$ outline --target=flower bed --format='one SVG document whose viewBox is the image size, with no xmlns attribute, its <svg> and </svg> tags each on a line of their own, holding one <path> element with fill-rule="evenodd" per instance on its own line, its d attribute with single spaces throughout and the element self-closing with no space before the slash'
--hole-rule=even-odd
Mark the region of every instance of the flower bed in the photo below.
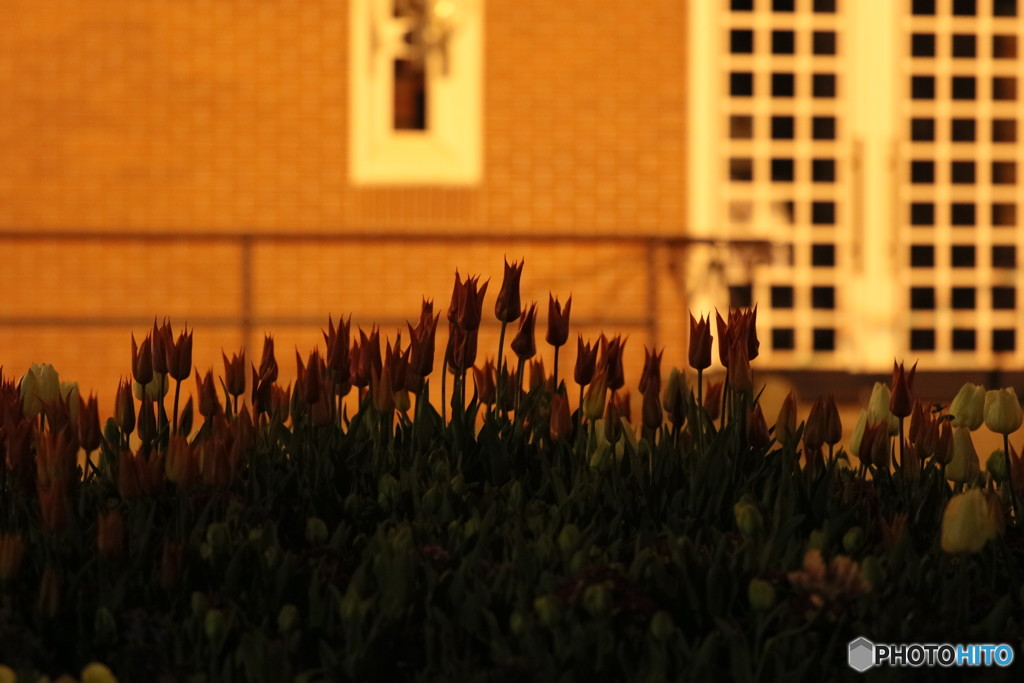
<svg viewBox="0 0 1024 683">
<path fill-rule="evenodd" d="M 158 324 L 132 352 L 132 382 L 122 382 L 111 419 L 101 426 L 95 399 L 85 400 L 49 366 L 35 366 L 19 381 L 0 379 L 0 446 L 4 460 L 0 517 L 0 663 L 0 681 L 77 674 L 87 681 L 476 680 L 830 680 L 855 675 L 847 666 L 847 643 L 860 635 L 881 642 L 1003 642 L 1021 646 L 1022 538 L 1015 510 L 1024 484 L 1024 466 L 1007 439 L 1022 423 L 1015 393 L 965 386 L 948 409 L 930 409 L 913 399 L 913 371 L 896 365 L 891 387 L 878 385 L 849 446 L 844 448 L 835 404 L 822 397 L 803 421 L 791 395 L 770 427 L 757 401 L 756 311 L 734 311 L 716 324 L 720 362 L 729 369 L 725 383 L 705 382 L 714 346 L 710 321 L 692 319 L 688 375 L 673 368 L 662 382 L 661 354 L 646 351 L 640 415 L 631 415 L 620 337 L 579 342 L 573 371 L 558 368 L 558 350 L 569 341 L 571 302 L 550 301 L 546 341 L 554 350 L 551 376 L 536 361 L 535 306 L 524 311 L 517 291 L 522 264 L 508 264 L 494 310 L 503 327 L 496 362 L 478 362 L 477 336 L 488 285 L 458 276 L 447 316 L 451 339 L 435 372 L 434 332 L 441 317 L 427 301 L 406 345 L 329 320 L 324 352 L 297 359 L 297 382 L 281 387 L 273 343 L 268 337 L 259 364 L 225 356 L 222 377 L 192 371 L 191 334 Z M 983 425 L 1005 437 L 982 474 L 970 434 Z M 429 381 L 443 384 L 440 406 L 429 403 Z"/>
</svg>

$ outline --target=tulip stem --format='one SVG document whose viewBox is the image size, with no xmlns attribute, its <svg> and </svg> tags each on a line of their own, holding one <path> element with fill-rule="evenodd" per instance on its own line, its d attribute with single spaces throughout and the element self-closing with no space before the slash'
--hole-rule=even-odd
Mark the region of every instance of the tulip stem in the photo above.
<svg viewBox="0 0 1024 683">
<path fill-rule="evenodd" d="M 1007 485 L 1009 489 L 1014 517 L 1016 525 L 1020 526 L 1020 515 L 1016 493 L 1014 488 L 1012 463 L 1010 457 L 1008 434 L 1003 434 L 1004 455 L 1006 466 Z"/>
<path fill-rule="evenodd" d="M 447 361 L 447 352 L 442 364 L 441 383 L 441 397 L 442 419 L 442 424 L 447 423 L 446 414 L 447 413 L 446 406 L 446 398 L 445 400 L 446 391 Z"/>
<path fill-rule="evenodd" d="M 899 421 L 899 456 L 900 454 L 899 463 L 901 470 L 904 463 L 904 426 L 905 418 L 900 416 Z"/>
<path fill-rule="evenodd" d="M 177 435 L 178 429 L 178 412 L 181 380 L 175 378 L 176 384 L 173 406 L 173 433 Z"/>
<path fill-rule="evenodd" d="M 695 412 L 698 422 L 697 427 L 698 441 L 702 456 L 704 451 L 704 423 L 703 388 L 703 368 L 697 368 L 698 379 L 697 396 L 697 404 Z"/>
<path fill-rule="evenodd" d="M 553 387 L 552 391 L 557 393 L 558 387 L 558 367 L 559 349 L 560 347 L 556 345 L 554 348 L 554 359 L 553 374 L 552 379 Z"/>
<path fill-rule="evenodd" d="M 502 408 L 502 369 L 503 347 L 508 323 L 504 319 L 501 323 L 497 359 L 496 396 L 497 398 L 495 406 L 496 412 L 501 412 Z"/>
<path fill-rule="evenodd" d="M 580 385 L 579 392 L 578 415 L 578 423 L 577 427 L 578 429 L 582 427 L 584 414 L 583 408 L 584 402 L 584 385 Z"/>
<path fill-rule="evenodd" d="M 521 356 L 518 361 L 515 385 L 517 385 L 515 388 L 516 393 L 515 398 L 515 421 L 519 423 L 520 413 L 520 409 L 522 390 L 522 379 L 525 363 L 525 359 Z"/>
</svg>

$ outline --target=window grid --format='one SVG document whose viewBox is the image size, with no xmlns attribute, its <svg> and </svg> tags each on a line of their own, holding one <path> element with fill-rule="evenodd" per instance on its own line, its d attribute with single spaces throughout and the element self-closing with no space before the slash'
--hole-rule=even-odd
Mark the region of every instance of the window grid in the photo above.
<svg viewBox="0 0 1024 683">
<path fill-rule="evenodd" d="M 727 101 L 726 130 L 737 131 L 725 140 L 723 209 L 727 224 L 738 234 L 762 230 L 774 240 L 792 242 L 791 256 L 755 266 L 749 296 L 759 304 L 759 324 L 767 343 L 762 345 L 763 362 L 789 366 L 813 362 L 818 366 L 842 366 L 843 321 L 842 306 L 850 207 L 847 195 L 850 147 L 841 114 L 846 93 L 845 49 L 841 14 L 843 3 L 803 0 L 792 11 L 768 0 L 759 0 L 748 10 L 725 11 L 723 42 Z M 736 286 L 749 284 L 729 279 Z"/>
<path fill-rule="evenodd" d="M 905 96 L 902 100 L 907 140 L 901 147 L 900 183 L 902 225 L 899 242 L 906 255 L 900 275 L 905 287 L 906 325 L 903 335 L 908 352 L 934 366 L 987 365 L 1024 360 L 1017 341 L 1020 337 L 1017 290 L 1024 284 L 1018 271 L 1016 254 L 1024 245 L 1021 233 L 1017 167 L 1024 162 L 1024 153 L 1015 142 L 1023 115 L 1019 88 L 1024 79 L 1024 67 L 1016 56 L 1021 30 L 1020 16 L 1008 16 L 1007 4 L 992 0 L 972 2 L 908 0 L 903 41 Z"/>
</svg>

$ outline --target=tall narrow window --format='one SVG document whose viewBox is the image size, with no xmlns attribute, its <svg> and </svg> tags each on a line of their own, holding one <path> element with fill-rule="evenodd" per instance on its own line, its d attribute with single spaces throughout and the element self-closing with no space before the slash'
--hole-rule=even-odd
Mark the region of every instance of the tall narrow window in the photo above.
<svg viewBox="0 0 1024 683">
<path fill-rule="evenodd" d="M 483 0 L 350 0 L 349 31 L 349 176 L 354 184 L 404 184 L 463 185 L 479 183 L 482 171 L 482 122 Z"/>
</svg>

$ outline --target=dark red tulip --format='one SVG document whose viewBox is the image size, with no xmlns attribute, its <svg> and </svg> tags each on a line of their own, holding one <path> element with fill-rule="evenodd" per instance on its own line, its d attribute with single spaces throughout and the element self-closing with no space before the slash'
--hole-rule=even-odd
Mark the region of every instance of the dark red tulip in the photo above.
<svg viewBox="0 0 1024 683">
<path fill-rule="evenodd" d="M 567 342 L 569 330 L 569 321 L 572 297 L 567 300 L 564 307 L 560 305 L 559 301 L 549 293 L 549 306 L 548 325 L 546 337 L 546 341 L 554 347 L 561 347 Z"/>
<path fill-rule="evenodd" d="M 495 303 L 495 314 L 498 320 L 505 323 L 513 322 L 518 319 L 522 311 L 520 292 L 520 280 L 525 261 L 513 262 L 510 266 L 505 259 L 503 281 Z"/>
<path fill-rule="evenodd" d="M 519 319 L 519 326 L 517 334 L 513 339 L 510 346 L 519 359 L 526 360 L 532 358 L 536 353 L 535 336 L 534 332 L 536 316 L 536 303 L 533 303 L 528 310 L 523 312 Z"/>
</svg>

